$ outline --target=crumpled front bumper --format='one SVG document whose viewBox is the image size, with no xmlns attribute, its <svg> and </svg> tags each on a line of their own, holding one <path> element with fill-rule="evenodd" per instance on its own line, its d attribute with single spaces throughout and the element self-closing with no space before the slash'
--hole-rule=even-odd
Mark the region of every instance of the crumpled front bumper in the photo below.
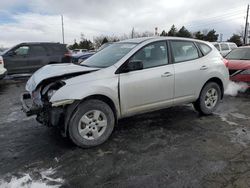
<svg viewBox="0 0 250 188">
<path fill-rule="evenodd" d="M 22 109 L 28 117 L 29 116 L 35 115 L 39 113 L 40 113 L 42 109 L 39 107 L 34 106 L 31 101 L 32 99 L 30 93 L 26 92 L 21 94 L 21 100 L 20 98 L 22 105 Z"/>
</svg>

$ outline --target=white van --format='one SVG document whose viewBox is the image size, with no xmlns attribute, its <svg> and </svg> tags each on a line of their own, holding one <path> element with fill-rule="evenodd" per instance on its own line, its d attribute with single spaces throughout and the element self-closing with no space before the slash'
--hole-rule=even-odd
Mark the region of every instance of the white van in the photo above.
<svg viewBox="0 0 250 188">
<path fill-rule="evenodd" d="M 231 42 L 212 42 L 212 43 L 217 49 L 221 54 L 224 58 L 231 50 L 232 50 L 238 47 L 237 46 L 235 43 Z"/>
</svg>

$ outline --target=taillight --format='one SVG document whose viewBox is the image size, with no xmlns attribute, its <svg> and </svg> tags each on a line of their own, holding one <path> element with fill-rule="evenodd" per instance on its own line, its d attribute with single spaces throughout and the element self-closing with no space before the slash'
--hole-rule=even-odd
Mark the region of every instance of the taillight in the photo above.
<svg viewBox="0 0 250 188">
<path fill-rule="evenodd" d="M 69 51 L 68 51 L 63 55 L 66 56 L 72 56 L 72 53 Z"/>
<path fill-rule="evenodd" d="M 226 67 L 228 67 L 228 65 L 229 61 L 223 58 L 223 61 Z"/>
</svg>

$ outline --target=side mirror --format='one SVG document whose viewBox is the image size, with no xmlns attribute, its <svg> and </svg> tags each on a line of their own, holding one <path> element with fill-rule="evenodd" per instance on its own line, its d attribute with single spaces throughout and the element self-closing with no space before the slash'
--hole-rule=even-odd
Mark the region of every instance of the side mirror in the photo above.
<svg viewBox="0 0 250 188">
<path fill-rule="evenodd" d="M 131 60 L 133 61 L 129 61 L 126 65 L 123 70 L 124 73 L 127 72 L 139 70 L 142 70 L 143 68 L 143 62 L 139 60 Z"/>
</svg>

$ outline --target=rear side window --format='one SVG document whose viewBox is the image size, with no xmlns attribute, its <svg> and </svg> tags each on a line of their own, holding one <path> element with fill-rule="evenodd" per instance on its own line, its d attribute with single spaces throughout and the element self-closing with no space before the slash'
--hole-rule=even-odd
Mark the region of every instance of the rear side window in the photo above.
<svg viewBox="0 0 250 188">
<path fill-rule="evenodd" d="M 229 46 L 226 44 L 222 44 L 224 43 L 220 44 L 222 52 L 224 50 L 229 50 Z"/>
<path fill-rule="evenodd" d="M 233 43 L 230 43 L 229 45 L 231 49 L 231 50 L 237 48 L 237 45 Z"/>
<path fill-rule="evenodd" d="M 203 43 L 197 43 L 199 47 L 203 54 L 203 55 L 207 55 L 210 51 L 211 52 L 212 49 L 207 45 Z"/>
<path fill-rule="evenodd" d="M 46 50 L 45 51 L 44 47 L 36 45 L 35 46 L 31 46 L 31 55 L 34 56 L 43 56 L 47 55 Z"/>
<path fill-rule="evenodd" d="M 48 48 L 50 49 L 50 53 L 53 55 L 61 55 L 65 53 L 66 51 L 67 53 L 67 51 L 66 47 L 62 45 L 56 45 L 58 44 L 54 45 L 49 45 Z"/>
<path fill-rule="evenodd" d="M 199 54 L 197 49 L 194 43 L 190 41 L 171 41 L 171 45 L 174 61 L 176 63 L 180 62 L 187 61 L 199 58 Z"/>
</svg>

